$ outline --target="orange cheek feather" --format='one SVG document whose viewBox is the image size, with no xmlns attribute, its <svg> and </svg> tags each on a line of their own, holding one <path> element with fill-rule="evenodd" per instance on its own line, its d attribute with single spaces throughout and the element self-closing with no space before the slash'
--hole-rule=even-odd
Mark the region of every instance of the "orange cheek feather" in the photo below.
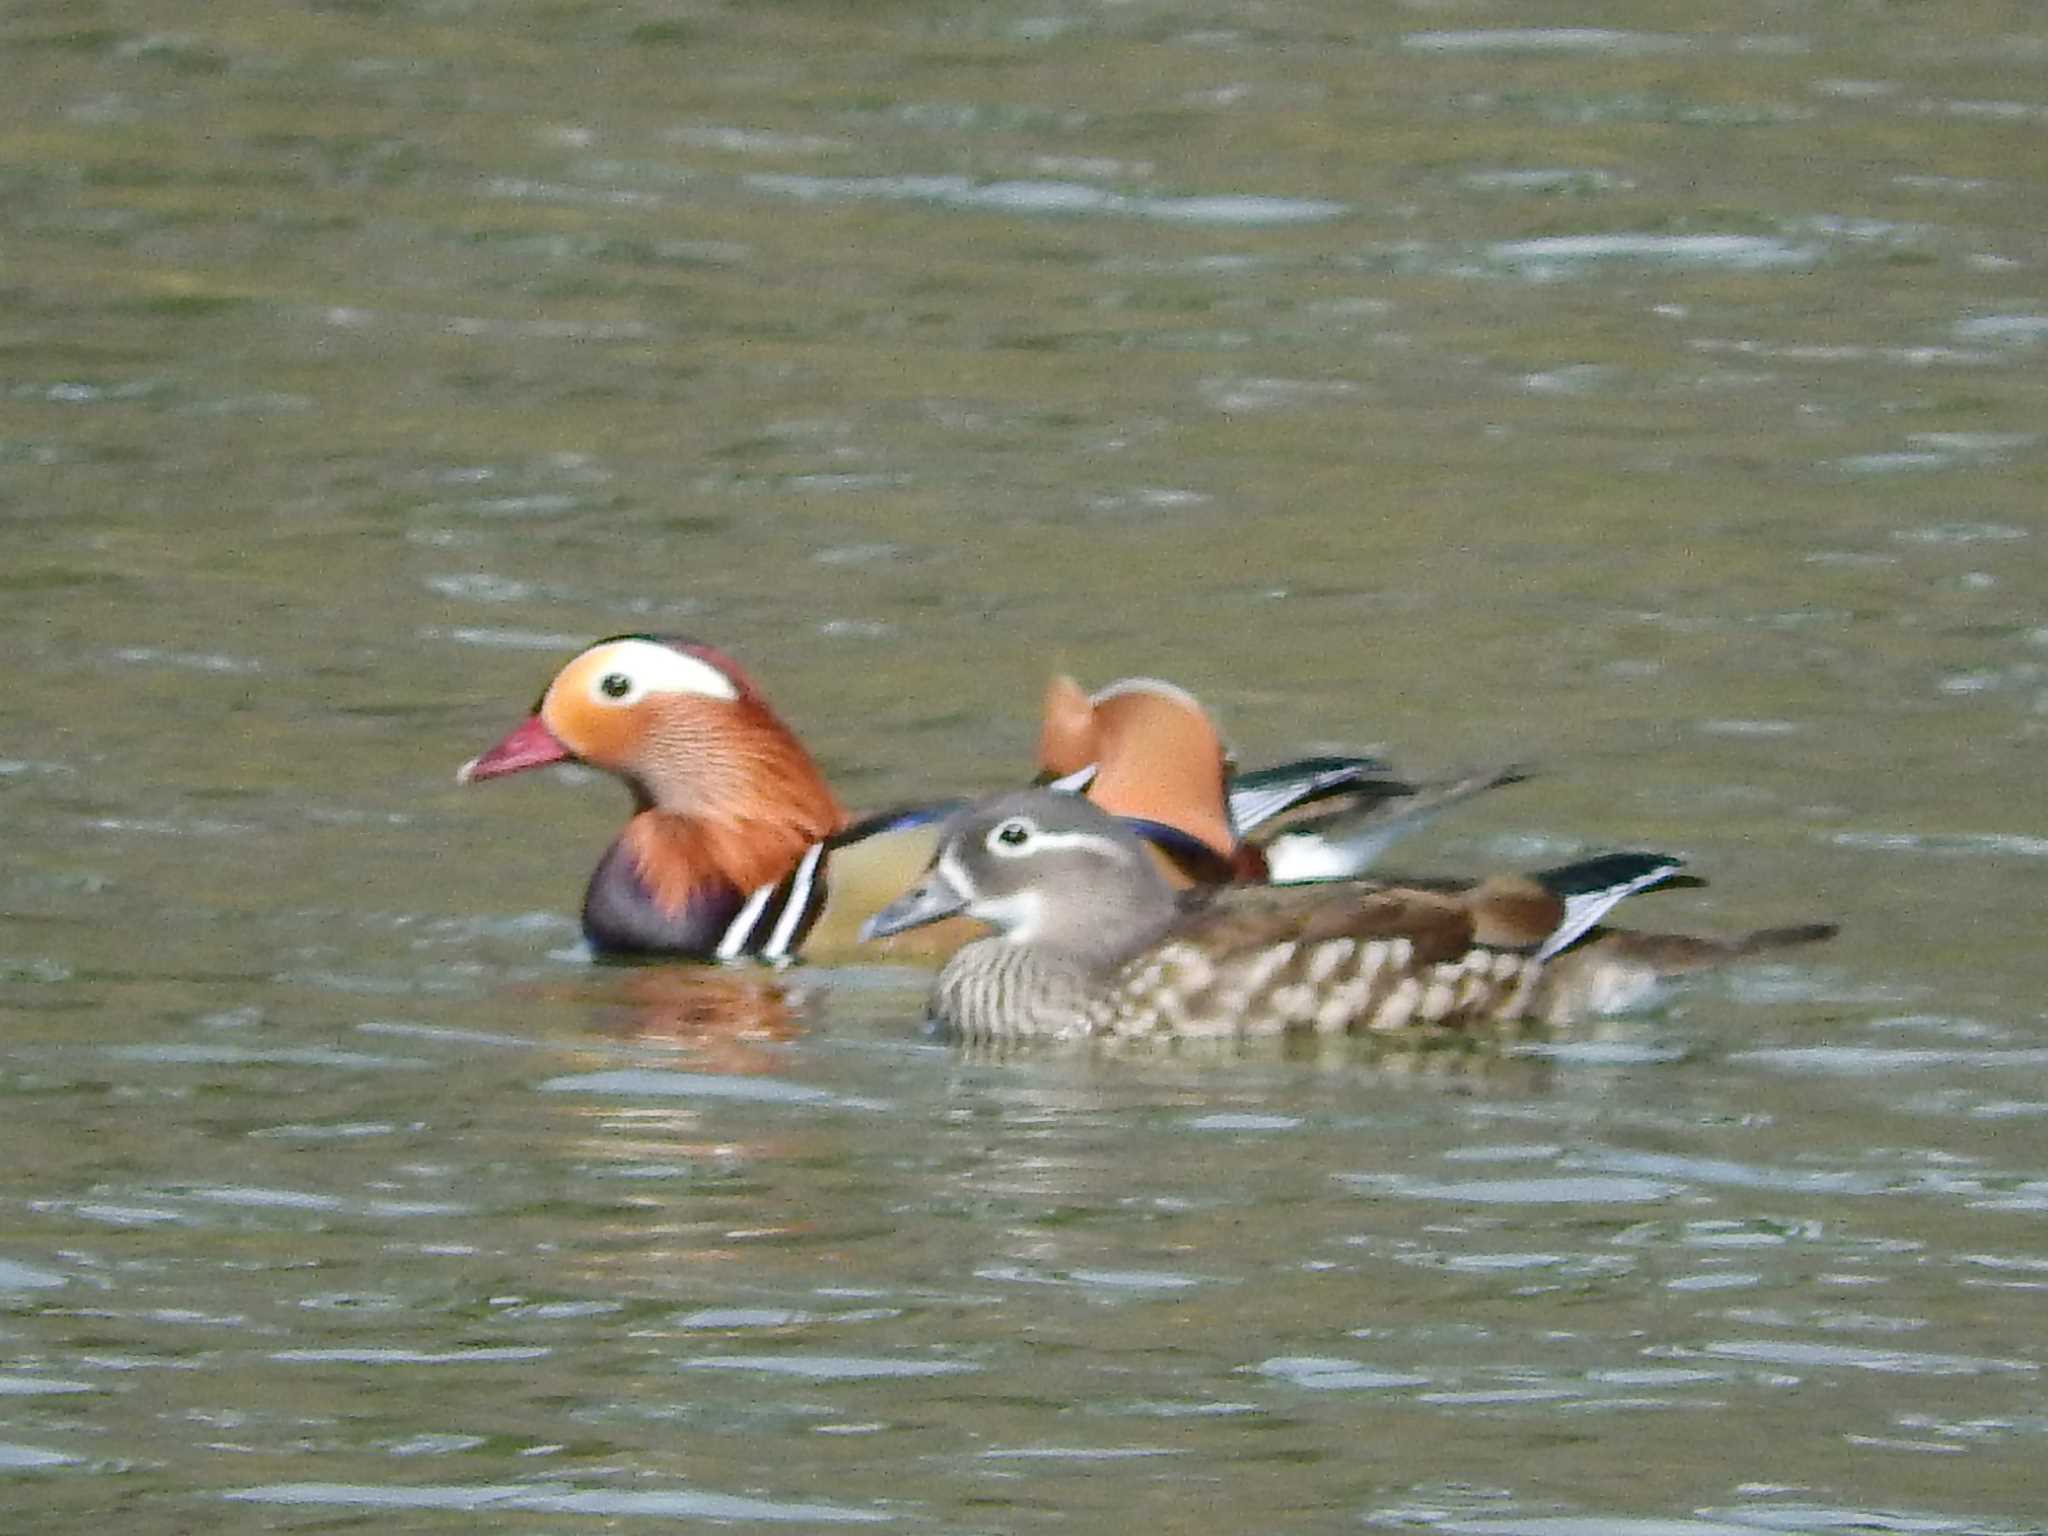
<svg viewBox="0 0 2048 1536">
<path fill-rule="evenodd" d="M 630 735 L 606 719 L 602 733 L 592 733 L 591 761 L 627 765 L 657 796 L 657 810 L 635 817 L 624 836 L 641 879 L 661 908 L 674 914 L 706 883 L 720 880 L 744 894 L 784 878 L 812 843 L 841 830 L 848 818 L 806 752 L 773 715 L 754 703 L 670 697 L 662 699 L 658 733 L 649 722 L 629 721 Z M 606 760 L 595 755 L 601 750 L 616 754 Z"/>
<path fill-rule="evenodd" d="M 647 730 L 641 707 L 599 709 L 557 683 L 543 703 L 540 717 L 574 756 L 591 765 L 616 772 L 628 771 Z"/>
</svg>

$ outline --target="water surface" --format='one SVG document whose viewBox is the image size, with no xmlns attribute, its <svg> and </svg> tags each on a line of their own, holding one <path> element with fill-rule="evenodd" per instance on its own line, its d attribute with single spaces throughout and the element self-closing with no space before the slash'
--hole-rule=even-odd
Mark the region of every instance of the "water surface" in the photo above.
<svg viewBox="0 0 2048 1536">
<path fill-rule="evenodd" d="M 16 6 L 3 27 L 0 575 L 13 684 L 0 693 L 0 1154 L 0 1475 L 36 1530 L 631 1529 L 703 1523 L 989 1531 L 1414 1529 L 1565 1536 L 2041 1529 L 2048 1136 L 2039 927 L 2048 618 L 2041 609 L 2048 29 L 2027 6 L 1431 8 L 256 5 Z M 1428 868 L 1537 863 L 1616 843 L 1683 851 L 1710 887 L 1657 898 L 1659 919 L 1704 931 L 1831 916 L 1837 943 L 1695 988 L 1653 1015 L 1510 1050 L 976 1057 L 919 1036 L 920 976 L 880 969 L 714 976 L 593 969 L 576 947 L 576 894 L 624 805 L 614 788 L 566 773 L 460 792 L 451 771 L 517 719 L 560 659 L 596 634 L 698 633 L 742 657 L 857 805 L 1014 780 L 1048 670 L 1171 675 L 1214 703 L 1246 759 L 1375 746 L 1420 769 L 1516 757 L 1544 770 L 1415 847 Z"/>
</svg>

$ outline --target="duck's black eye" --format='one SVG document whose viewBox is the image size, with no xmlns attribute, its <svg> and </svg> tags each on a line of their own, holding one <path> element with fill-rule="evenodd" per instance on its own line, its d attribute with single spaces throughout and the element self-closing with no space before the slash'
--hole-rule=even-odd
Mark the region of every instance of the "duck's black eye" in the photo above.
<svg viewBox="0 0 2048 1536">
<path fill-rule="evenodd" d="M 1030 842 L 1034 828 L 1029 821 L 1021 818 L 1014 818 L 1000 823 L 990 834 L 991 845 L 1014 850 L 1020 849 Z"/>
<path fill-rule="evenodd" d="M 599 684 L 599 689 L 607 698 L 619 699 L 630 693 L 632 686 L 631 678 L 621 672 L 614 672 L 604 675 Z"/>
</svg>

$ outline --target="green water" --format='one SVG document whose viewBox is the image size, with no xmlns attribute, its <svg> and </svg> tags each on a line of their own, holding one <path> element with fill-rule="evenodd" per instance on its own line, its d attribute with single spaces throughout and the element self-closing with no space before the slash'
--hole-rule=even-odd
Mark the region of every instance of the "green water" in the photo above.
<svg viewBox="0 0 2048 1536">
<path fill-rule="evenodd" d="M 2040 1530 L 2048 1069 L 2039 930 L 2048 682 L 2041 525 L 2048 407 L 2048 26 L 2033 6 L 1249 6 L 224 4 L 18 4 L 0 25 L 0 612 L 10 672 L 0 711 L 0 1496 L 23 1531 L 634 1530 L 694 1521 L 978 1531 L 1399 1529 L 1544 1534 Z M 983 1060 L 918 1036 L 922 976 L 873 968 L 755 981 L 594 970 L 576 952 L 575 901 L 625 802 L 611 785 L 530 778 L 460 791 L 452 770 L 518 720 L 558 662 L 597 634 L 692 632 L 739 655 L 858 807 L 1016 779 L 1046 673 L 1168 675 L 1211 701 L 1246 760 L 1376 746 L 1416 769 L 1523 758 L 1540 776 L 1446 821 L 1412 856 L 1432 868 L 1498 867 L 1611 844 L 1678 849 L 1712 883 L 1657 910 L 1703 932 L 1830 916 L 1843 938 L 1586 1035 L 1513 1055 Z"/>
</svg>

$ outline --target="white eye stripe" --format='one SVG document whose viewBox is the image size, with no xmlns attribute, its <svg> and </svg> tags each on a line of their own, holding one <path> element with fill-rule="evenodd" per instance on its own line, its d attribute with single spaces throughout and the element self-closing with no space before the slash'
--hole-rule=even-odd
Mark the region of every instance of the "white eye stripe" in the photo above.
<svg viewBox="0 0 2048 1536">
<path fill-rule="evenodd" d="M 1014 820 L 1002 823 L 989 834 L 985 845 L 998 857 L 1011 859 L 1035 856 L 1046 852 L 1074 849 L 1089 849 L 1117 859 L 1123 855 L 1123 847 L 1113 840 L 1098 834 L 1083 831 L 1049 832 L 1035 827 L 1023 841 L 1013 844 L 1004 843 L 997 835 L 1002 829 L 1021 823 Z"/>
<path fill-rule="evenodd" d="M 991 828 L 984 838 L 984 846 L 992 853 L 1001 858 L 1014 858 L 1026 856 L 1033 852 L 1040 843 L 1040 834 L 1036 824 L 1026 817 L 1013 816 L 1005 819 Z"/>
<path fill-rule="evenodd" d="M 650 693 L 684 693 L 730 701 L 738 698 L 738 688 L 724 672 L 699 658 L 650 641 L 624 640 L 592 653 L 590 692 L 593 701 L 606 706 L 629 706 Z"/>
</svg>

